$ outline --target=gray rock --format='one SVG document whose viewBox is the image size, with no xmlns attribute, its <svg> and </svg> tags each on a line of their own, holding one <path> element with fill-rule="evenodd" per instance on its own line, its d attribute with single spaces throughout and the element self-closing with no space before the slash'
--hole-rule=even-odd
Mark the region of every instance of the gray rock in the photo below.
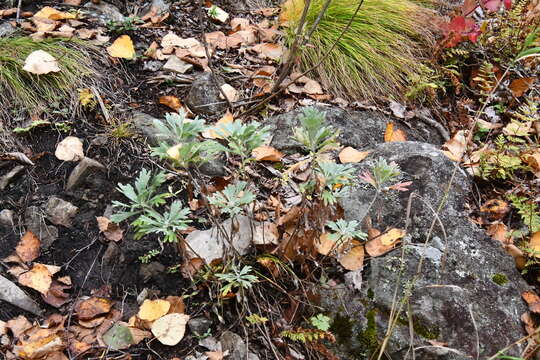
<svg viewBox="0 0 540 360">
<path fill-rule="evenodd" d="M 20 289 L 17 285 L 6 278 L 0 275 L 0 299 L 20 308 L 36 315 L 41 315 L 42 311 L 37 303 L 28 296 L 24 291 Z"/>
<path fill-rule="evenodd" d="M 122 22 L 125 20 L 125 16 L 121 13 L 117 7 L 101 0 L 99 4 L 94 4 L 93 2 L 89 2 L 84 5 L 85 10 L 84 12 L 86 16 L 94 18 L 102 25 L 107 25 L 108 22 Z"/>
<path fill-rule="evenodd" d="M 58 236 L 58 231 L 56 227 L 52 225 L 47 225 L 45 222 L 44 216 L 40 208 L 35 206 L 31 206 L 26 209 L 25 214 L 25 224 L 28 230 L 32 231 L 40 240 L 42 249 L 46 250 L 57 240 Z"/>
<path fill-rule="evenodd" d="M 67 227 L 71 227 L 72 218 L 77 214 L 78 208 L 69 202 L 59 198 L 55 196 L 51 196 L 48 200 L 46 206 L 45 211 L 47 218 L 51 222 L 56 225 L 61 225 Z"/>
<path fill-rule="evenodd" d="M 213 177 L 222 177 L 228 175 L 225 167 L 226 163 L 224 156 L 219 156 L 209 160 L 199 165 L 198 169 L 202 174 Z"/>
<path fill-rule="evenodd" d="M 236 250 L 241 256 L 246 254 L 251 244 L 251 218 L 242 215 L 237 217 L 233 228 L 232 218 L 225 220 L 221 225 L 222 233 L 217 226 L 210 229 L 202 231 L 198 230 L 192 232 L 185 238 L 186 246 L 186 256 L 189 258 L 202 258 L 208 265 L 213 260 L 220 259 Z M 223 235 L 224 231 L 229 238 L 232 233 L 232 240 L 228 241 Z"/>
<path fill-rule="evenodd" d="M 248 351 L 248 348 L 243 340 L 239 335 L 234 333 L 230 331 L 226 331 L 221 334 L 220 341 L 223 352 L 229 351 L 229 355 L 228 359 L 233 360 L 259 360 L 259 357 L 253 353 Z"/>
<path fill-rule="evenodd" d="M 193 65 L 184 61 L 180 59 L 177 56 L 174 55 L 170 56 L 165 64 L 162 69 L 168 71 L 170 71 L 178 73 L 183 74 L 189 71 L 193 68 Z"/>
<path fill-rule="evenodd" d="M 152 61 L 148 61 L 144 62 L 143 69 L 145 70 L 154 72 L 157 71 L 162 68 L 163 65 L 162 62 L 155 60 L 150 60 Z"/>
<path fill-rule="evenodd" d="M 119 245 L 115 242 L 111 240 L 108 244 L 107 248 L 104 253 L 102 258 L 102 262 L 103 266 L 113 266 L 117 264 L 123 263 L 125 259 Z"/>
<path fill-rule="evenodd" d="M 13 210 L 5 209 L 4 209 L 0 211 L 0 225 L 8 227 L 14 226 L 14 214 L 15 214 Z"/>
<path fill-rule="evenodd" d="M 225 82 L 218 76 L 214 77 L 211 72 L 204 72 L 202 75 L 198 76 L 196 80 L 193 82 L 189 93 L 186 100 L 186 103 L 193 112 L 202 115 L 218 115 L 224 112 L 227 108 L 227 102 L 220 98 L 221 93 L 217 86 L 222 86 Z"/>
<path fill-rule="evenodd" d="M 0 38 L 5 37 L 7 37 L 15 33 L 17 29 L 8 22 L 3 22 L 5 23 L 0 24 Z"/>
<path fill-rule="evenodd" d="M 80 186 L 90 175 L 95 174 L 96 171 L 100 171 L 105 170 L 105 166 L 93 159 L 86 157 L 84 157 L 72 171 L 70 175 L 66 184 L 66 191 L 70 191 Z"/>
<path fill-rule="evenodd" d="M 154 16 L 158 16 L 163 14 L 169 11 L 171 6 L 169 1 L 163 0 L 152 0 L 151 4 L 150 2 L 146 7 L 144 7 L 141 13 L 143 14 L 141 17 L 151 12 L 156 12 Z"/>
<path fill-rule="evenodd" d="M 368 110 L 358 111 L 346 111 L 340 108 L 331 106 L 316 106 L 317 109 L 326 113 L 326 123 L 335 129 L 340 131 L 339 140 L 340 144 L 344 146 L 350 146 L 359 150 L 364 150 L 372 147 L 379 143 L 384 142 L 384 133 L 388 122 L 394 122 L 398 128 L 404 130 L 407 134 L 408 140 L 419 141 L 435 144 L 442 144 L 443 140 L 435 129 L 420 121 L 412 119 L 407 121 L 411 124 L 411 129 L 404 126 L 396 119 L 375 111 Z M 273 136 L 271 145 L 280 150 L 296 152 L 301 149 L 299 145 L 293 138 L 293 130 L 300 125 L 299 117 L 304 109 L 300 108 L 290 112 L 282 114 L 270 118 L 264 123 L 271 127 Z"/>
<path fill-rule="evenodd" d="M 17 165 L 6 174 L 1 177 L 0 178 L 0 190 L 5 190 L 9 184 L 11 182 L 24 170 L 25 166 L 23 165 Z"/>
<path fill-rule="evenodd" d="M 519 319 L 527 309 L 520 295 L 528 287 L 515 267 L 513 259 L 494 241 L 467 219 L 464 205 L 471 186 L 466 174 L 432 145 L 413 142 L 379 144 L 357 168 L 361 171 L 371 168 L 379 157 L 396 162 L 401 168 L 403 175 L 401 181 L 413 181 L 409 192 L 383 192 L 369 209 L 376 190 L 364 184 L 352 192 L 342 203 L 347 220 L 362 220 L 369 214 L 373 227 L 382 231 L 392 228 L 407 229 L 407 235 L 403 240 L 404 245 L 382 256 L 370 259 L 368 269 L 364 269 L 362 289 L 359 293 L 344 287 L 334 291 L 325 291 L 327 296 L 323 296 L 326 308 L 335 314 L 334 329 L 340 328 L 345 324 L 355 336 L 338 339 L 338 352 L 347 358 L 365 359 L 383 338 L 388 327 L 388 317 L 393 306 L 409 294 L 408 300 L 385 349 L 391 359 L 413 359 L 410 345 L 423 348 L 415 352 L 416 359 L 454 359 L 486 358 L 525 335 Z M 444 342 L 451 350 L 432 347 L 429 340 Z M 410 208 L 409 225 L 405 224 L 410 194 L 414 193 Z M 518 356 L 522 347 L 514 347 L 507 355 Z M 408 319 L 412 319 L 414 332 L 412 340 L 409 332 Z M 352 319 L 344 318 L 344 314 L 360 314 Z M 480 354 L 477 354 L 477 335 L 480 340 Z M 501 284 L 495 277 L 506 279 L 508 283 Z M 447 192 L 448 183 L 452 177 L 454 182 Z M 438 218 L 433 212 L 440 207 Z M 396 286 L 398 298 L 394 301 Z M 426 234 L 432 234 L 427 242 Z"/>
<path fill-rule="evenodd" d="M 134 112 L 132 115 L 132 121 L 135 128 L 138 133 L 148 139 L 149 144 L 156 146 L 161 142 L 173 141 L 174 139 L 159 134 L 159 132 L 154 128 L 153 123 L 156 118 L 148 114 L 140 112 Z"/>
<path fill-rule="evenodd" d="M 194 333 L 199 336 L 205 335 L 212 325 L 212 321 L 209 319 L 202 317 L 196 317 L 198 318 L 193 318 L 188 321 L 188 326 L 190 330 Z"/>
</svg>

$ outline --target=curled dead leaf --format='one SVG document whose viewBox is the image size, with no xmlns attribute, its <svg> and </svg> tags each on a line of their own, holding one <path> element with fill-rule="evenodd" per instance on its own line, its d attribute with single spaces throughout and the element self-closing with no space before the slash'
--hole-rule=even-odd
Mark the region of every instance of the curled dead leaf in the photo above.
<svg viewBox="0 0 540 360">
<path fill-rule="evenodd" d="M 43 264 L 34 263 L 32 269 L 19 275 L 18 280 L 20 284 L 34 289 L 38 291 L 43 294 L 47 293 L 52 283 L 52 274 L 47 266 Z"/>
<path fill-rule="evenodd" d="M 271 146 L 262 146 L 255 148 L 252 152 L 252 156 L 258 161 L 263 161 L 280 162 L 283 157 L 285 155 L 273 147 Z"/>
<path fill-rule="evenodd" d="M 101 216 L 96 218 L 100 232 L 104 234 L 105 238 L 112 241 L 118 241 L 122 240 L 123 236 L 123 231 L 118 224 L 111 222 L 108 218 Z"/>
<path fill-rule="evenodd" d="M 79 319 L 87 320 L 95 318 L 97 316 L 109 313 L 112 307 L 111 301 L 105 298 L 97 297 L 93 297 L 85 300 L 80 301 L 75 305 L 74 309 Z"/>
<path fill-rule="evenodd" d="M 351 147 L 345 147 L 339 154 L 339 158 L 341 163 L 357 163 L 363 160 L 369 155 L 369 151 L 359 151 Z"/>
<path fill-rule="evenodd" d="M 443 146 L 444 149 L 443 152 L 447 157 L 454 161 L 461 161 L 467 147 L 466 140 L 467 142 L 465 130 L 459 130 L 452 138 L 445 142 Z"/>
</svg>

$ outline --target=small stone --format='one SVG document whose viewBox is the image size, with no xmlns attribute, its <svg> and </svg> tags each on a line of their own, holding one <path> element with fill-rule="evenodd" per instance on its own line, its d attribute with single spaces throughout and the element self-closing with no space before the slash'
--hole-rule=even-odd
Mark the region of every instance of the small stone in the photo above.
<svg viewBox="0 0 540 360">
<path fill-rule="evenodd" d="M 199 317 L 197 318 L 193 318 L 188 321 L 188 325 L 190 330 L 196 334 L 196 335 L 201 336 L 207 333 L 207 332 L 210 328 L 212 324 L 211 320 L 203 317 Z"/>
<path fill-rule="evenodd" d="M 151 71 L 153 72 L 157 71 L 162 68 L 163 64 L 159 61 L 155 60 L 151 60 L 144 63 L 143 68 L 143 70 Z"/>
<path fill-rule="evenodd" d="M 14 211 L 12 210 L 6 209 L 2 209 L 4 210 L 0 211 L 0 225 L 6 226 L 6 227 L 15 225 L 14 224 Z"/>
<path fill-rule="evenodd" d="M 225 168 L 225 159 L 221 156 L 213 158 L 208 161 L 203 163 L 198 166 L 198 169 L 202 174 L 213 177 L 222 177 L 227 175 L 227 172 Z"/>
<path fill-rule="evenodd" d="M 246 345 L 243 340 L 239 335 L 234 333 L 230 331 L 226 331 L 221 335 L 220 340 L 223 352 L 228 351 L 229 355 L 228 359 L 233 360 L 259 360 L 259 358 L 256 354 L 247 351 Z"/>
<path fill-rule="evenodd" d="M 25 214 L 25 224 L 28 230 L 32 231 L 40 240 L 42 249 L 45 250 L 49 248 L 57 239 L 59 234 L 57 228 L 52 225 L 45 225 L 44 217 L 39 207 L 31 206 L 26 209 Z"/>
<path fill-rule="evenodd" d="M 78 208 L 70 203 L 66 201 L 55 196 L 51 196 L 48 200 L 45 211 L 47 215 L 47 219 L 56 225 L 62 225 L 67 227 L 71 227 L 71 222 L 72 218 L 77 214 Z"/>
<path fill-rule="evenodd" d="M 100 24 L 105 26 L 109 22 L 123 22 L 125 19 L 124 15 L 122 14 L 116 6 L 107 3 L 103 1 L 98 2 L 100 3 L 89 2 L 86 4 L 84 6 L 89 14 L 86 16 L 96 18 Z"/>
<path fill-rule="evenodd" d="M 9 36 L 13 34 L 16 30 L 17 29 L 8 22 L 3 22 L 5 23 L 0 24 L 0 38 Z"/>
<path fill-rule="evenodd" d="M 142 17 L 143 17 L 148 14 L 150 14 L 153 16 L 159 16 L 164 14 L 170 10 L 170 5 L 167 1 L 163 0 L 152 0 L 150 4 L 145 7 L 141 13 L 145 15 L 141 16 Z"/>
<path fill-rule="evenodd" d="M 105 266 L 110 266 L 124 262 L 124 257 L 118 244 L 113 241 L 110 241 L 107 248 L 104 253 L 102 259 L 102 264 Z"/>
<path fill-rule="evenodd" d="M 144 136 L 148 139 L 149 144 L 156 146 L 161 142 L 166 142 L 169 140 L 174 141 L 166 136 L 161 135 L 156 129 L 153 125 L 154 121 L 158 119 L 148 114 L 140 112 L 134 112 L 132 115 L 132 122 L 135 128 L 138 133 Z"/>
<path fill-rule="evenodd" d="M 70 191 L 78 187 L 87 179 L 89 175 L 94 173 L 96 171 L 105 170 L 105 166 L 93 159 L 86 157 L 85 156 L 73 170 L 70 175 L 66 184 L 66 191 Z"/>
<path fill-rule="evenodd" d="M 227 109 L 227 103 L 220 98 L 221 93 L 218 87 L 224 84 L 224 80 L 219 77 L 215 77 L 211 72 L 204 72 L 202 75 L 198 76 L 192 85 L 189 93 L 187 97 L 186 102 L 189 107 L 193 112 L 204 115 L 219 115 Z"/>
<path fill-rule="evenodd" d="M 172 55 L 168 60 L 163 67 L 163 70 L 171 71 L 183 74 L 187 72 L 193 68 L 193 65 L 182 60 L 177 57 L 178 56 Z"/>
<path fill-rule="evenodd" d="M 165 266 L 158 262 L 154 261 L 147 264 L 142 264 L 140 268 L 139 273 L 144 283 L 158 276 L 164 272 L 165 270 Z"/>
</svg>

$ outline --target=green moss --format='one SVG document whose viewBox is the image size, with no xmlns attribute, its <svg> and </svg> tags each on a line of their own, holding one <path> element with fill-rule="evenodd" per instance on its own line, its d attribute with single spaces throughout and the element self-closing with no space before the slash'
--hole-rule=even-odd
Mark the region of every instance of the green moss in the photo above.
<svg viewBox="0 0 540 360">
<path fill-rule="evenodd" d="M 367 291 L 367 295 L 368 299 L 372 300 L 374 299 L 374 295 L 375 295 L 373 290 L 370 287 Z"/>
<path fill-rule="evenodd" d="M 337 313 L 333 320 L 330 328 L 330 332 L 336 336 L 336 340 L 338 344 L 342 345 L 350 343 L 350 340 L 353 328 L 353 323 L 352 319 L 348 318 Z"/>
<path fill-rule="evenodd" d="M 379 345 L 379 342 L 377 336 L 377 327 L 375 317 L 377 311 L 374 308 L 366 313 L 367 323 L 366 329 L 358 334 L 357 338 L 360 344 L 364 349 L 364 351 L 371 353 L 375 352 Z"/>
<path fill-rule="evenodd" d="M 492 275 L 492 281 L 501 286 L 507 283 L 508 281 L 508 279 L 506 275 L 499 273 Z"/>
</svg>

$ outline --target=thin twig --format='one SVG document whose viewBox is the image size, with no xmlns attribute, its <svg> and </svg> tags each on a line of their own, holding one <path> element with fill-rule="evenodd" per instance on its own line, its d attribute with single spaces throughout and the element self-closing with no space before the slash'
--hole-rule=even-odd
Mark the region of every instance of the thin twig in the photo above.
<svg viewBox="0 0 540 360">
<path fill-rule="evenodd" d="M 22 0 L 18 0 L 17 10 L 16 17 L 16 22 L 17 24 L 20 23 L 20 15 L 22 3 Z"/>
</svg>

